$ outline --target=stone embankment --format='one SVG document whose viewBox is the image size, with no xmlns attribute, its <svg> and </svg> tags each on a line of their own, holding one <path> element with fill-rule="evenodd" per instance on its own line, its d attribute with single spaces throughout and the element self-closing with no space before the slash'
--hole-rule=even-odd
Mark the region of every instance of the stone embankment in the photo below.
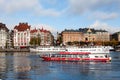
<svg viewBox="0 0 120 80">
<path fill-rule="evenodd" d="M 31 50 L 27 49 L 0 49 L 0 52 L 29 52 Z"/>
</svg>

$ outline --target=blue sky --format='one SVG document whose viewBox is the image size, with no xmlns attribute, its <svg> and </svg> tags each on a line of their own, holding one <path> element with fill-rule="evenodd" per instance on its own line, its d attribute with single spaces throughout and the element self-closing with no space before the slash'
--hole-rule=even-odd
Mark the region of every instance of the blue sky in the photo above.
<svg viewBox="0 0 120 80">
<path fill-rule="evenodd" d="M 34 28 L 39 28 L 43 27 L 47 29 L 52 31 L 54 33 L 58 31 L 59 32 L 60 32 L 65 29 L 72 29 L 85 28 L 87 27 L 99 29 L 104 29 L 110 32 L 111 33 L 115 32 L 120 31 L 120 0 L 0 0 L 0 22 L 5 23 L 9 29 L 13 29 L 15 25 L 18 25 L 20 21 L 21 22 L 28 22 L 31 27 Z"/>
</svg>

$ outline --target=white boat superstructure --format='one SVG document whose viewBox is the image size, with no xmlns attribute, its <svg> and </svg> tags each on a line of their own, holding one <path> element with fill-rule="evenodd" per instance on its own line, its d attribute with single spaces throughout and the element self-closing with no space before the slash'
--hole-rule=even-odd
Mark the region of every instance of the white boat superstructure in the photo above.
<svg viewBox="0 0 120 80">
<path fill-rule="evenodd" d="M 41 46 L 34 48 L 30 48 L 30 51 L 33 52 L 57 52 L 66 51 L 66 48 L 64 47 L 60 47 L 48 46 Z"/>
<path fill-rule="evenodd" d="M 106 46 L 93 46 L 79 47 L 72 47 L 74 46 L 68 47 L 62 47 L 48 46 L 41 46 L 34 48 L 30 48 L 30 51 L 33 52 L 83 52 L 96 53 L 109 53 L 109 48 Z"/>
<path fill-rule="evenodd" d="M 109 53 L 110 50 L 109 49 L 107 46 L 88 46 L 90 47 L 86 46 L 88 47 L 68 47 L 65 49 L 69 52 L 83 52 L 96 53 Z"/>
</svg>

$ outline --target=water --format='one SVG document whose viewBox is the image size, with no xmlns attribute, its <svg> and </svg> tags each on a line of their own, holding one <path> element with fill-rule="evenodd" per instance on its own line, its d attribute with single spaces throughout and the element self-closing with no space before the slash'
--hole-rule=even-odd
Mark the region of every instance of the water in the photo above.
<svg viewBox="0 0 120 80">
<path fill-rule="evenodd" d="M 34 53 L 11 53 L 7 52 L 9 53 L 0 53 L 0 80 L 120 80 L 120 52 L 111 52 L 112 60 L 111 62 L 57 62 L 53 61 L 49 62 L 43 61 L 39 58 L 39 55 L 37 55 Z"/>
</svg>

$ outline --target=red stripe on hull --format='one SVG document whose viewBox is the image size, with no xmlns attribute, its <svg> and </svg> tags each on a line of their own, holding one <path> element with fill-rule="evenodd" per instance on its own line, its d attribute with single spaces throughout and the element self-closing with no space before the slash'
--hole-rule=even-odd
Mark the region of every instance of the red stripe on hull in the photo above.
<svg viewBox="0 0 120 80">
<path fill-rule="evenodd" d="M 60 52 L 60 54 L 90 54 L 90 52 Z"/>
<path fill-rule="evenodd" d="M 102 61 L 100 62 L 110 61 L 110 59 L 108 58 L 62 58 L 50 57 L 42 57 L 43 60 L 48 61 Z"/>
</svg>

